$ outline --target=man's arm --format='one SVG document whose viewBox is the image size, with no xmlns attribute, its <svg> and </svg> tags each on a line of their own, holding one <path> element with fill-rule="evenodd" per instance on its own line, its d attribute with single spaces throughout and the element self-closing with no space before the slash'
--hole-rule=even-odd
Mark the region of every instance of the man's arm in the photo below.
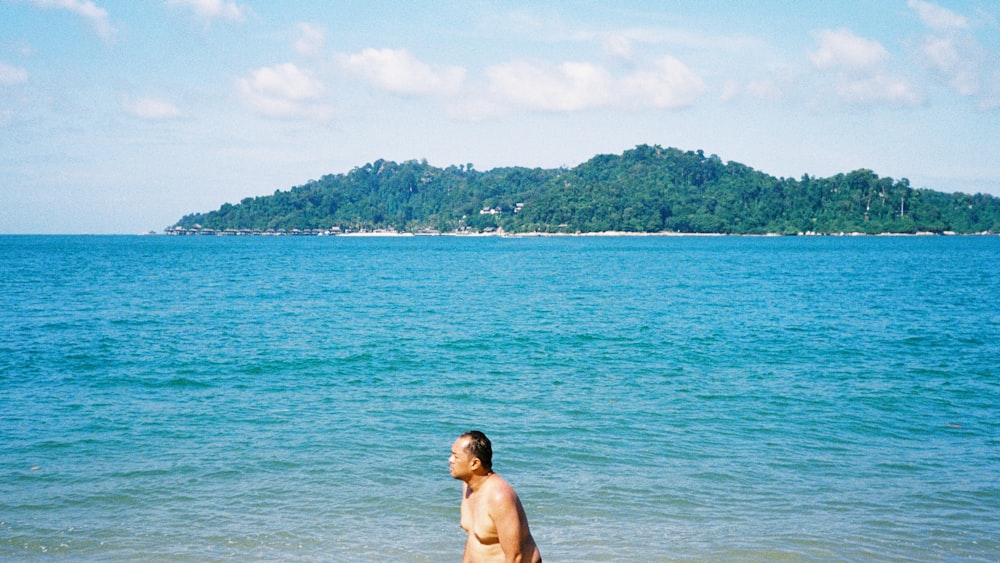
<svg viewBox="0 0 1000 563">
<path fill-rule="evenodd" d="M 523 513 L 519 508 L 519 501 L 513 489 L 508 486 L 501 488 L 493 493 L 490 504 L 490 513 L 497 531 L 499 543 L 507 562 L 521 562 L 523 557 L 522 548 L 524 541 L 523 535 L 526 527 L 522 521 Z"/>
</svg>

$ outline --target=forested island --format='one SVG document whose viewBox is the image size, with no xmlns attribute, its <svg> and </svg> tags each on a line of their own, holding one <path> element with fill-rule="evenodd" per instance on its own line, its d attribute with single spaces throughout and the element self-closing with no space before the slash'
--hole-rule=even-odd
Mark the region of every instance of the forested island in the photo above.
<svg viewBox="0 0 1000 563">
<path fill-rule="evenodd" d="M 736 162 L 724 162 L 714 154 L 642 145 L 618 155 L 599 155 L 573 168 L 548 169 L 515 167 L 478 171 L 471 164 L 438 169 L 424 161 L 393 162 L 382 160 L 267 196 L 246 199 L 211 212 L 190 214 L 165 230 L 169 234 L 330 234 L 372 232 L 426 233 L 680 233 L 763 234 L 1000 233 L 1000 198 L 981 194 L 972 195 L 911 188 L 907 179 L 882 178 L 866 168 L 830 177 L 778 178 Z"/>
</svg>

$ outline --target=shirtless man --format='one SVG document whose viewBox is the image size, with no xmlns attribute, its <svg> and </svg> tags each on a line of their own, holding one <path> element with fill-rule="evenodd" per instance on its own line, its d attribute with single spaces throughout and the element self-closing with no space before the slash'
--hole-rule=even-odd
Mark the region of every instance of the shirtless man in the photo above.
<svg viewBox="0 0 1000 563">
<path fill-rule="evenodd" d="M 530 532 L 525 512 L 514 489 L 500 476 L 492 471 L 492 450 L 490 441 L 481 431 L 470 431 L 460 436 L 453 444 L 449 461 L 451 476 L 464 482 L 461 506 L 461 525 L 468 533 L 462 563 L 505 562 L 541 563 L 540 553 Z"/>
</svg>

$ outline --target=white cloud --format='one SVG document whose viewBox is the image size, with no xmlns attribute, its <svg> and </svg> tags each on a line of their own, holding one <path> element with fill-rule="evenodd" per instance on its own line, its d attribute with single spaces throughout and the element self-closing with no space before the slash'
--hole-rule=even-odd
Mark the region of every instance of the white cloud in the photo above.
<svg viewBox="0 0 1000 563">
<path fill-rule="evenodd" d="M 784 95 L 781 89 L 773 79 L 758 79 L 748 83 L 746 90 L 748 95 L 755 98 L 775 101 L 781 99 Z"/>
<path fill-rule="evenodd" d="M 293 49 L 299 54 L 305 56 L 316 55 L 322 51 L 325 43 L 325 32 L 323 28 L 309 23 L 299 23 L 297 27 L 299 35 L 293 44 Z"/>
<path fill-rule="evenodd" d="M 980 84 L 975 62 L 970 56 L 962 52 L 957 40 L 951 37 L 927 37 L 922 46 L 922 53 L 924 57 L 924 61 L 933 71 L 946 79 L 949 85 L 961 95 L 970 96 L 979 92 Z"/>
<path fill-rule="evenodd" d="M 28 78 L 28 74 L 26 70 L 22 68 L 13 66 L 0 62 L 0 86 L 8 86 L 20 84 L 27 82 Z"/>
<path fill-rule="evenodd" d="M 567 62 L 557 65 L 519 61 L 489 67 L 486 72 L 492 92 L 504 101 L 533 110 L 550 111 L 575 111 L 607 105 L 612 100 L 613 79 L 605 69 L 589 63 Z"/>
<path fill-rule="evenodd" d="M 908 5 L 932 31 L 920 41 L 918 55 L 921 61 L 933 76 L 960 95 L 979 99 L 979 109 L 986 110 L 996 109 L 1000 90 L 997 79 L 1000 75 L 1000 59 L 976 37 L 974 27 L 966 17 L 936 5 L 919 0 L 909 0 Z M 989 27 L 995 27 L 995 23 L 988 19 Z"/>
<path fill-rule="evenodd" d="M 868 69 L 882 65 L 889 59 L 889 53 L 879 42 L 858 36 L 846 29 L 817 31 L 813 34 L 818 44 L 818 49 L 809 55 L 810 60 L 817 69 L 843 69 L 856 71 Z"/>
<path fill-rule="evenodd" d="M 229 2 L 222 0 L 167 0 L 168 5 L 184 7 L 191 9 L 198 16 L 204 19 L 220 18 L 235 21 L 242 21 L 245 17 L 246 9 L 234 2 Z"/>
<path fill-rule="evenodd" d="M 724 102 L 729 102 L 737 98 L 742 91 L 742 87 L 738 81 L 732 79 L 728 79 L 723 84 L 722 91 L 719 97 L 720 100 Z"/>
<path fill-rule="evenodd" d="M 490 90 L 497 99 L 516 106 L 538 111 L 554 111 L 567 112 L 606 107 L 615 107 L 631 109 L 648 108 L 678 108 L 692 104 L 705 90 L 705 84 L 697 74 L 677 59 L 665 55 L 651 65 L 618 77 L 599 65 L 585 62 L 566 62 L 559 64 L 519 61 L 494 66 L 487 69 L 486 73 L 490 83 Z"/>
<path fill-rule="evenodd" d="M 264 67 L 252 72 L 252 78 L 246 81 L 249 87 L 256 92 L 270 96 L 291 100 L 302 100 L 319 98 L 323 91 L 323 85 L 307 72 L 300 69 L 292 63 L 285 63 L 270 67 Z"/>
<path fill-rule="evenodd" d="M 632 59 L 635 51 L 633 43 L 631 39 L 625 35 L 621 34 L 612 34 L 604 37 L 601 42 L 604 52 L 609 55 L 618 58 L 628 60 Z"/>
<path fill-rule="evenodd" d="M 422 62 L 405 50 L 381 49 L 370 48 L 354 54 L 342 54 L 338 56 L 338 61 L 342 68 L 363 78 L 375 87 L 399 94 L 418 95 L 453 95 L 459 92 L 464 82 L 466 73 L 464 68 L 452 66 L 444 67 L 433 67 Z"/>
<path fill-rule="evenodd" d="M 100 37 L 106 40 L 113 39 L 115 32 L 115 28 L 111 25 L 109 15 L 107 11 L 88 0 L 29 0 L 34 5 L 41 8 L 50 8 L 63 9 L 71 12 L 88 20 Z"/>
<path fill-rule="evenodd" d="M 121 104 L 124 111 L 130 115 L 144 119 L 155 120 L 160 120 L 180 117 L 184 114 L 177 107 L 170 103 L 162 100 L 147 97 L 143 98 L 122 97 Z"/>
<path fill-rule="evenodd" d="M 895 105 L 915 105 L 921 103 L 922 99 L 913 89 L 909 82 L 905 78 L 883 74 L 878 74 L 867 77 L 845 80 L 841 80 L 837 86 L 837 93 L 841 100 L 856 104 L 887 103 Z"/>
<path fill-rule="evenodd" d="M 319 101 L 324 93 L 323 84 L 310 73 L 291 63 L 285 63 L 270 67 L 264 67 L 251 72 L 249 77 L 237 79 L 237 87 L 244 101 L 255 111 L 268 117 L 291 118 L 308 118 L 327 119 L 332 112 L 329 107 Z"/>
<path fill-rule="evenodd" d="M 813 35 L 817 42 L 817 49 L 809 54 L 809 59 L 816 69 L 831 72 L 835 80 L 834 90 L 841 101 L 853 104 L 864 104 L 887 103 L 893 105 L 915 105 L 922 102 L 922 98 L 907 79 L 892 74 L 889 70 L 890 54 L 880 42 L 855 35 L 847 29 L 816 31 Z"/>
<path fill-rule="evenodd" d="M 785 94 L 778 80 L 771 78 L 762 78 L 748 81 L 744 86 L 739 81 L 731 79 L 725 81 L 722 86 L 722 90 L 719 99 L 724 102 L 731 102 L 736 100 L 741 97 L 761 100 L 774 101 L 778 101 L 784 98 Z"/>
<path fill-rule="evenodd" d="M 669 56 L 665 56 L 657 60 L 650 69 L 637 71 L 624 77 L 621 81 L 620 90 L 622 94 L 621 100 L 627 104 L 641 107 L 650 106 L 656 108 L 677 108 L 691 105 L 706 89 L 704 82 L 694 71 L 675 58 Z"/>
<path fill-rule="evenodd" d="M 908 0 L 908 6 L 917 13 L 918 17 L 929 27 L 940 30 L 955 29 L 967 28 L 968 22 L 966 18 L 947 9 L 932 3 L 919 0 Z"/>
</svg>

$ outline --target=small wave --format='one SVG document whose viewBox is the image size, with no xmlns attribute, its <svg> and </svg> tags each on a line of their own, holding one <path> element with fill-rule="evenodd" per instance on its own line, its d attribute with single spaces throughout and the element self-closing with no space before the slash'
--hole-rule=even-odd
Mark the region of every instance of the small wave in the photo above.
<svg viewBox="0 0 1000 563">
<path fill-rule="evenodd" d="M 481 340 L 463 339 L 446 343 L 440 347 L 446 351 L 483 351 L 490 350 L 491 346 L 489 342 Z"/>
<path fill-rule="evenodd" d="M 362 363 L 371 361 L 374 357 L 371 353 L 365 352 L 353 354 L 337 359 L 340 361 L 346 363 Z"/>
<path fill-rule="evenodd" d="M 158 388 L 188 388 L 203 389 L 212 388 L 213 385 L 185 377 L 176 377 L 171 379 L 153 384 L 150 386 Z"/>
</svg>

